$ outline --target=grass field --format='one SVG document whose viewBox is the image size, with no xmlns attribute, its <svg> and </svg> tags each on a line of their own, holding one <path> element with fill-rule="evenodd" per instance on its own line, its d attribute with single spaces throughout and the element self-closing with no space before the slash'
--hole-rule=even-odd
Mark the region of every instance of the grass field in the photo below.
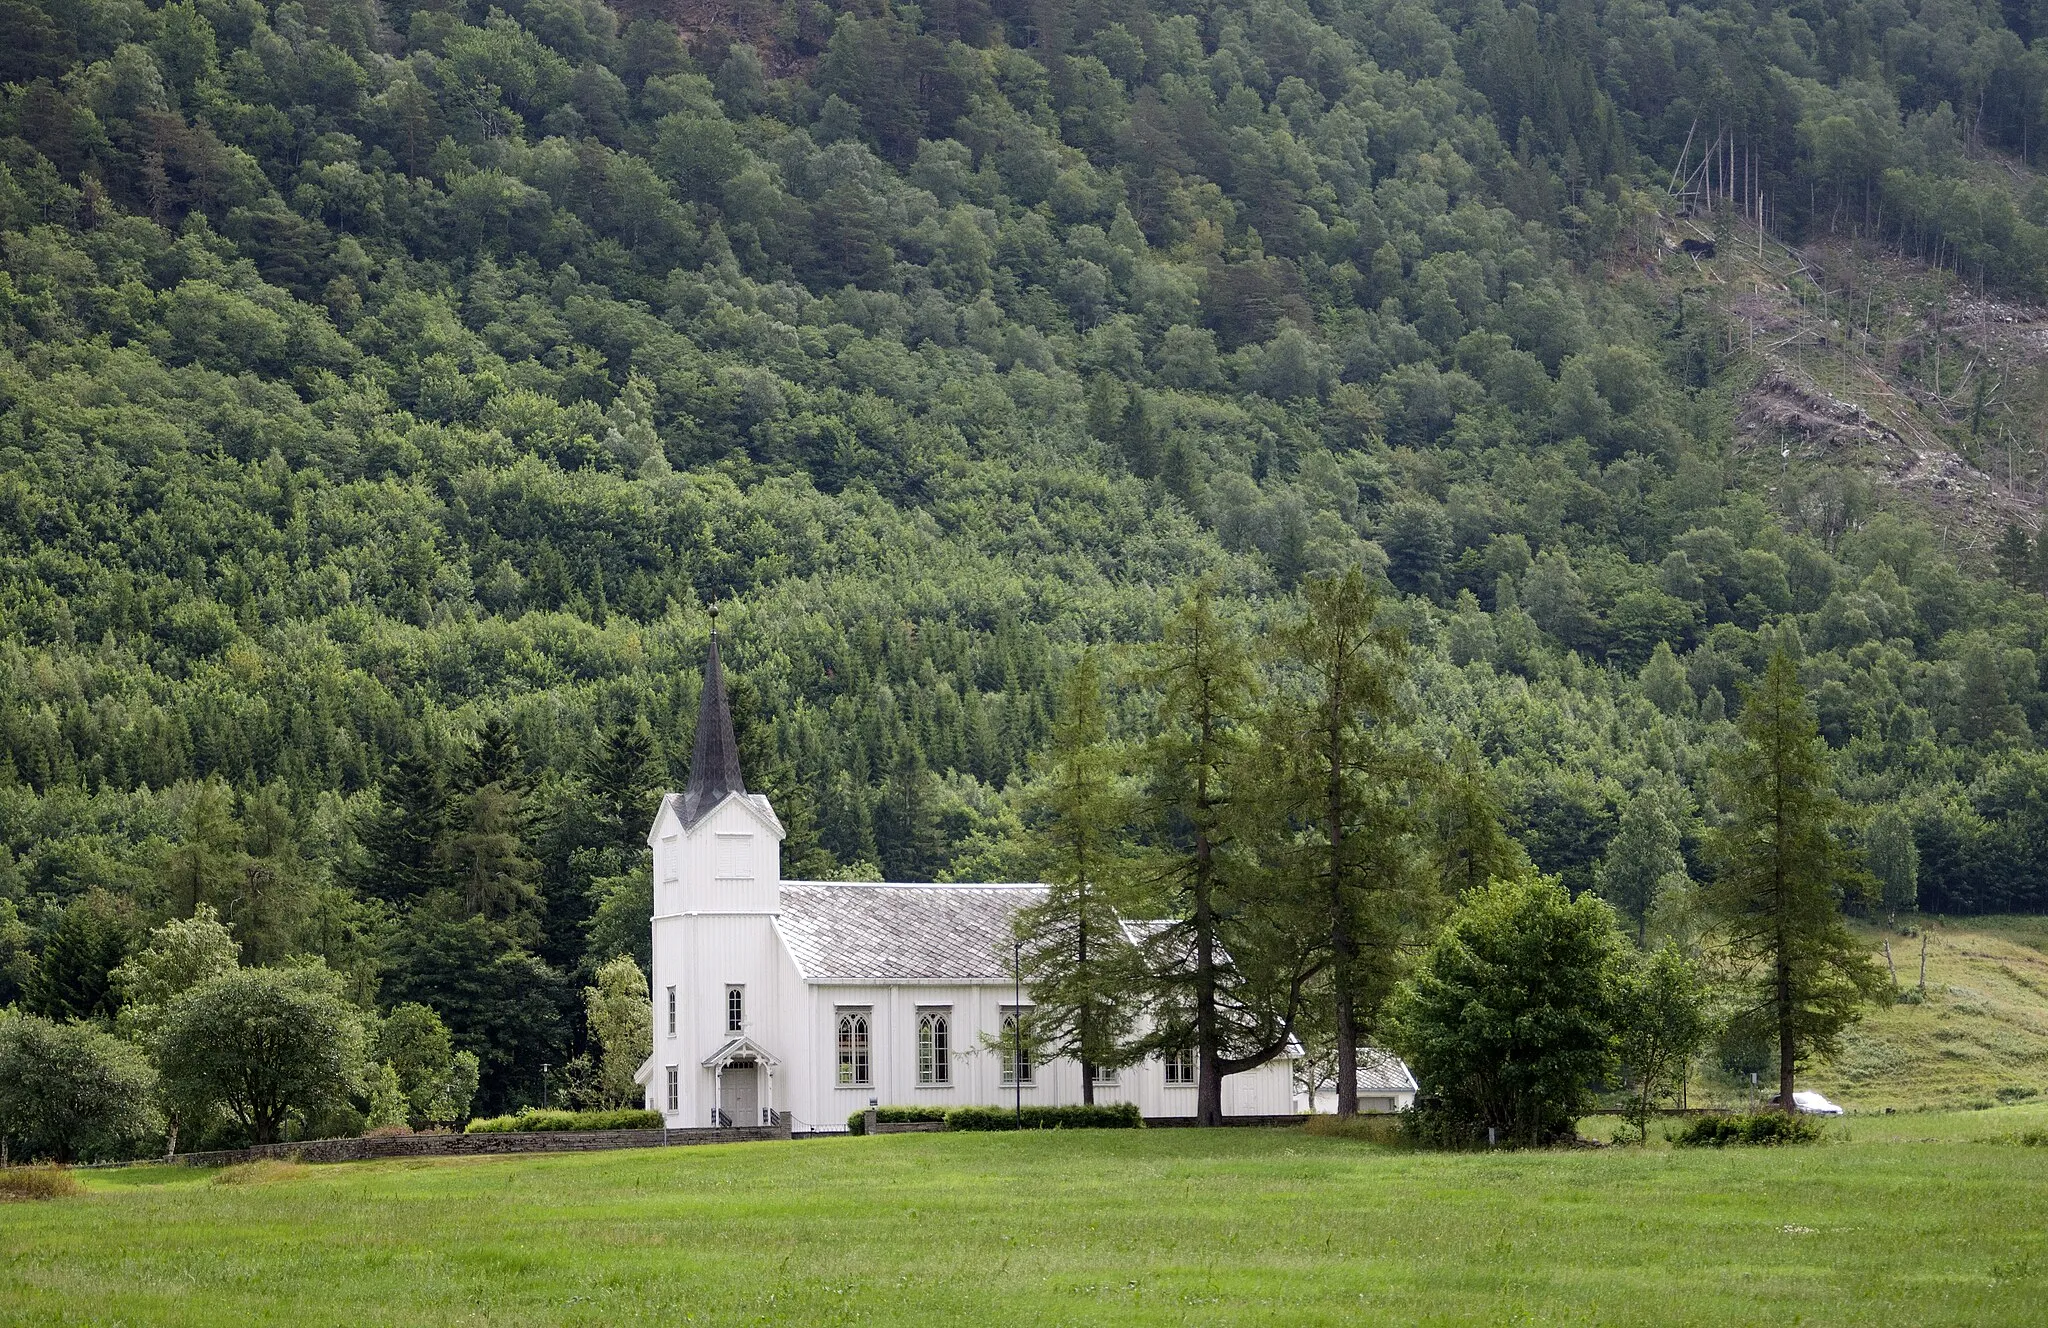
<svg viewBox="0 0 2048 1328">
<path fill-rule="evenodd" d="M 887 1136 L 598 1154 L 206 1172 L 160 1168 L 94 1173 L 82 1197 L 0 1206 L 0 1322 L 166 1324 L 984 1323 L 989 1324 L 1656 1323 L 2039 1324 L 2048 1287 L 2048 1149 L 2019 1141 L 2048 1127 L 2048 1106 L 1851 1120 L 1831 1143 L 1788 1151 L 1599 1150 L 1491 1155 L 1420 1154 L 1282 1129 Z"/>
</svg>

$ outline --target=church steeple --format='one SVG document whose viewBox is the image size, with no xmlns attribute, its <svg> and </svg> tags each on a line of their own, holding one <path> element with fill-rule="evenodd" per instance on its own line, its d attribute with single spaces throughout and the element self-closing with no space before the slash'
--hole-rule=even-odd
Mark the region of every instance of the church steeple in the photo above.
<svg viewBox="0 0 2048 1328">
<path fill-rule="evenodd" d="M 731 793 L 746 793 L 725 685 L 714 613 L 689 776 L 678 813 L 684 829 L 692 827 Z"/>
</svg>

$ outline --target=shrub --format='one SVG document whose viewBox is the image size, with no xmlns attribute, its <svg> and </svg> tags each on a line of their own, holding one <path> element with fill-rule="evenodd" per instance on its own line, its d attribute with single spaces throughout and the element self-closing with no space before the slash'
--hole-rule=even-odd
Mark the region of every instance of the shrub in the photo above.
<svg viewBox="0 0 2048 1328">
<path fill-rule="evenodd" d="M 1497 881 L 1466 895 L 1392 1002 L 1393 1044 L 1406 1057 L 1448 1135 L 1484 1139 L 1491 1128 L 1502 1146 L 1531 1146 L 1574 1137 L 1591 1085 L 1607 1076 L 1614 1066 L 1614 1024 L 1626 951 L 1608 904 L 1589 894 L 1574 899 L 1557 879 L 1531 876 Z"/>
<path fill-rule="evenodd" d="M 82 1188 L 67 1168 L 55 1166 L 0 1167 L 0 1201 L 20 1200 L 31 1201 L 73 1196 L 82 1193 Z"/>
<path fill-rule="evenodd" d="M 542 1110 L 529 1108 L 511 1115 L 469 1121 L 464 1133 L 550 1132 L 643 1129 L 661 1128 L 664 1120 L 660 1112 L 641 1109 L 626 1109 L 599 1111 Z"/>
<path fill-rule="evenodd" d="M 1740 1145 L 1768 1146 L 1815 1142 L 1822 1136 L 1820 1126 L 1808 1117 L 1777 1112 L 1765 1112 L 1749 1115 L 1702 1116 L 1696 1119 L 1674 1136 L 1672 1142 L 1677 1145 L 1694 1147 Z"/>
<path fill-rule="evenodd" d="M 877 1123 L 905 1123 L 943 1121 L 947 1119 L 948 1112 L 946 1108 L 931 1106 L 877 1107 Z M 865 1110 L 849 1115 L 848 1124 L 850 1132 L 857 1136 L 866 1134 Z"/>
<path fill-rule="evenodd" d="M 1143 1128 L 1143 1120 L 1135 1104 L 1121 1103 L 1112 1105 L 1030 1106 L 1022 1108 L 1021 1116 L 1013 1109 L 994 1107 L 962 1107 L 946 1112 L 945 1117 L 948 1131 L 998 1131 L 1019 1129 Z"/>
</svg>

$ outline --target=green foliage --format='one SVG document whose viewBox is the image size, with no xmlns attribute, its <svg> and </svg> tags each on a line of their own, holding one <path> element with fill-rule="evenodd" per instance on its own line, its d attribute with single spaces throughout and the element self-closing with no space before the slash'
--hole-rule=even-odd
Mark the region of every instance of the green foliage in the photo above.
<svg viewBox="0 0 2048 1328">
<path fill-rule="evenodd" d="M 153 1048 L 166 1095 L 184 1117 L 193 1120 L 214 1109 L 225 1113 L 258 1144 L 278 1142 L 292 1119 L 341 1103 L 359 1090 L 364 1066 L 364 1033 L 359 1013 L 339 997 L 336 978 L 318 966 L 294 969 L 243 969 L 213 977 L 175 997 L 167 1009 Z"/>
<path fill-rule="evenodd" d="M 664 1121 L 659 1112 L 639 1109 L 619 1109 L 584 1111 L 529 1109 L 514 1114 L 492 1118 L 471 1120 L 465 1128 L 465 1133 L 542 1132 L 659 1129 Z"/>
<path fill-rule="evenodd" d="M 1624 946 L 1608 905 L 1587 895 L 1574 901 L 1556 881 L 1533 877 L 1494 883 L 1465 898 L 1399 991 L 1392 1012 L 1392 1042 L 1412 1066 L 1423 1093 L 1417 1105 L 1433 1122 L 1429 1133 L 1440 1142 L 1484 1140 L 1490 1128 L 1509 1145 L 1531 1146 L 1570 1136 L 1595 1084 L 1612 1071 Z"/>
<path fill-rule="evenodd" d="M 1712 992 L 1704 975 L 1676 944 L 1667 942 L 1657 950 L 1632 956 L 1625 966 L 1616 995 L 1616 1050 L 1626 1092 L 1624 1119 L 1637 1128 L 1639 1142 L 1647 1142 L 1649 1121 L 1665 1098 L 1684 1096 L 1694 1061 L 1713 1031 L 1710 1009 Z"/>
<path fill-rule="evenodd" d="M 450 1033 L 438 1014 L 422 1004 L 403 1002 L 377 1023 L 369 1053 L 372 1059 L 391 1071 L 407 1121 L 433 1125 L 458 1125 L 466 1118 L 478 1085 L 479 1065 L 473 1052 L 454 1050 Z"/>
<path fill-rule="evenodd" d="M 632 960 L 622 956 L 609 961 L 598 968 L 596 984 L 583 990 L 586 1022 L 601 1051 L 598 1079 L 605 1107 L 621 1107 L 642 1095 L 633 1077 L 652 1050 L 652 1000 L 647 978 Z"/>
<path fill-rule="evenodd" d="M 1267 849 L 1283 873 L 1301 882 L 1291 903 L 1324 964 L 1340 1117 L 1355 1114 L 1358 1052 L 1362 1037 L 1398 981 L 1403 943 L 1427 913 L 1425 855 L 1417 841 L 1414 811 L 1432 781 L 1430 763 L 1409 744 L 1400 696 L 1408 642 L 1358 568 L 1337 576 L 1313 576 L 1303 585 L 1300 615 L 1284 622 L 1274 638 L 1284 668 L 1297 675 L 1283 682 L 1261 725 L 1267 776 L 1257 794 L 1282 842 Z"/>
<path fill-rule="evenodd" d="M 152 931 L 141 949 L 127 958 L 110 976 L 122 1002 L 119 1021 L 123 1031 L 147 1038 L 160 1027 L 167 1008 L 178 995 L 215 977 L 235 971 L 239 967 L 240 947 L 211 905 L 200 904 L 191 918 L 171 921 Z"/>
<path fill-rule="evenodd" d="M 944 1122 L 950 1109 L 937 1107 L 877 1107 L 876 1112 L 878 1123 Z M 852 1113 L 848 1118 L 848 1128 L 850 1133 L 856 1136 L 864 1136 L 866 1132 L 866 1110 Z"/>
<path fill-rule="evenodd" d="M 11 1156 L 20 1159 L 46 1158 L 58 1162 L 123 1156 L 162 1124 L 151 1100 L 157 1077 L 141 1050 L 87 1023 L 55 1023 L 37 1016 L 0 1012 L 0 1137 L 8 1141 Z"/>
<path fill-rule="evenodd" d="M 0 0 L 0 465 L 0 998 L 57 1017 L 116 1018 L 115 971 L 144 928 L 213 907 L 254 966 L 319 955 L 367 1002 L 430 1004 L 478 1065 L 485 1109 L 513 1108 L 582 1041 L 580 990 L 617 954 L 646 963 L 644 826 L 654 793 L 684 777 L 708 605 L 719 604 L 751 702 L 747 769 L 783 813 L 791 874 L 939 878 L 1013 861 L 1026 781 L 1075 658 L 1158 638 L 1176 600 L 1210 577 L 1222 617 L 1264 631 L 1315 577 L 1358 567 L 1409 633 L 1418 748 L 1471 751 L 1430 810 L 1453 891 L 1532 866 L 1592 889 L 1646 784 L 1676 781 L 1698 806 L 1704 757 L 1785 624 L 1797 623 L 1821 730 L 1851 802 L 1906 808 L 1923 906 L 1952 913 L 2048 907 L 2041 579 L 2009 537 L 1994 581 L 1830 472 L 1797 502 L 1762 499 L 1730 437 L 1728 399 L 1743 374 L 1702 301 L 1654 277 L 1658 199 L 1694 128 L 1740 144 L 1788 237 L 1853 229 L 1993 286 L 2040 294 L 2048 261 L 2041 211 L 1974 153 L 2038 154 L 2042 81 L 2025 6 L 1919 14 L 1858 2 L 1825 22 L 1745 11 L 1303 10 L 1230 0 L 1210 14 L 788 11 L 773 23 L 573 6 L 365 11 Z M 1199 889 L 1262 1003 L 1286 1005 L 1300 949 L 1227 920 L 1278 854 L 1232 846 L 1227 778 L 1202 819 L 1139 818 L 1148 863 L 1218 850 Z M 1205 1033 L 1205 1093 L 1277 1032 L 1255 1020 Z M 1104 701 L 1111 741 L 1128 736 L 1165 685 L 1160 677 Z M 1988 438 L 2006 424 L 1979 374 L 1969 424 Z M 1187 902 L 1185 872 L 1145 871 L 1139 894 Z M 1214 1024 L 1200 997 L 1170 1016 L 1175 1036 Z"/>
<path fill-rule="evenodd" d="M 1703 1115 L 1693 1120 L 1671 1138 L 1679 1146 L 1694 1147 L 1740 1145 L 1774 1146 L 1816 1142 L 1822 1135 L 1822 1129 L 1811 1117 L 1773 1111 L 1749 1115 Z"/>
<path fill-rule="evenodd" d="M 1115 1129 L 1142 1128 L 1144 1123 L 1134 1103 L 1052 1106 L 1025 1106 L 1021 1112 L 995 1107 L 962 1107 L 948 1110 L 944 1117 L 948 1131 L 982 1131 L 1073 1129 Z"/>
<path fill-rule="evenodd" d="M 1793 658 L 1781 648 L 1744 704 L 1737 745 L 1726 752 L 1718 767 L 1720 797 L 1729 814 L 1711 838 L 1721 868 L 1708 897 L 1734 958 L 1747 966 L 1745 998 L 1730 1020 L 1774 1041 L 1780 1093 L 1789 1112 L 1798 1065 L 1836 1052 L 1843 1031 L 1884 984 L 1867 951 L 1849 932 L 1839 910 L 1845 892 L 1861 889 L 1863 878 L 1837 831 L 1843 813 Z"/>
<path fill-rule="evenodd" d="M 1021 964 L 1033 1001 L 1030 1024 L 1039 1055 L 1064 1056 L 1081 1062 L 1084 1102 L 1092 1104 L 1096 1069 L 1125 1064 L 1141 985 L 1133 966 L 1117 905 L 1129 889 L 1130 856 L 1126 836 L 1132 813 L 1131 799 L 1119 783 L 1115 752 L 1109 747 L 1099 659 L 1093 651 L 1084 653 L 1065 679 L 1046 767 L 1028 795 L 1038 822 L 1031 863 L 1047 887 L 1044 900 L 1019 912 L 1015 926 L 1023 946 Z"/>
<path fill-rule="evenodd" d="M 24 1006 L 32 1012 L 57 1020 L 86 1019 L 112 1020 L 122 999 L 113 978 L 132 945 L 133 927 L 130 915 L 118 899 L 99 889 L 77 898 L 63 910 L 24 991 Z"/>
</svg>

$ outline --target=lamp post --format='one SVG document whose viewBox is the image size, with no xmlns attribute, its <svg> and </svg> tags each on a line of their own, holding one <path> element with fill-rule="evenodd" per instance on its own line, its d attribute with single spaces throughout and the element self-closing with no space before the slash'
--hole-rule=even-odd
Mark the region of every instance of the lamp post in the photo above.
<svg viewBox="0 0 2048 1328">
<path fill-rule="evenodd" d="M 1015 1100 L 1015 1119 L 1017 1128 L 1021 1130 L 1022 1050 L 1023 1030 L 1021 996 L 1021 939 L 1013 940 L 1013 1021 L 1014 1037 L 1012 1071 Z"/>
<path fill-rule="evenodd" d="M 544 1110 L 548 1105 L 548 1077 L 551 1066 L 547 1063 L 543 1063 L 541 1078 L 541 1105 Z"/>
</svg>

